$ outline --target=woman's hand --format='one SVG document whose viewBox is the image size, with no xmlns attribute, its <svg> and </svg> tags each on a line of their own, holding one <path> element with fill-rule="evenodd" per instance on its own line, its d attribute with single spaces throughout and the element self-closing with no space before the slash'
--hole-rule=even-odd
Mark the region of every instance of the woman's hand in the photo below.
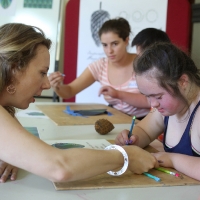
<svg viewBox="0 0 200 200">
<path fill-rule="evenodd" d="M 145 150 L 141 149 L 140 147 L 134 146 L 123 146 L 123 147 L 127 153 L 129 158 L 129 167 L 128 167 L 130 171 L 137 174 L 141 174 L 144 172 L 148 172 L 150 169 L 159 167 L 159 164 L 155 157 L 150 153 Z"/>
<path fill-rule="evenodd" d="M 99 92 L 99 96 L 102 94 L 106 96 L 109 96 L 113 98 L 118 98 L 118 91 L 113 88 L 109 86 L 104 86 L 100 88 Z"/>
<path fill-rule="evenodd" d="M 51 73 L 48 77 L 51 87 L 55 89 L 58 89 L 59 87 L 63 82 L 64 78 L 63 74 L 57 71 L 58 72 L 55 72 Z"/>
<path fill-rule="evenodd" d="M 118 135 L 117 136 L 115 140 L 115 143 L 118 145 L 122 145 L 120 146 L 125 145 L 129 145 L 127 144 L 132 145 L 138 145 L 139 141 L 139 139 L 137 135 L 133 135 L 129 138 L 128 139 L 129 130 L 126 129 L 124 130 Z"/>
<path fill-rule="evenodd" d="M 17 176 L 18 168 L 14 167 L 15 166 L 9 165 L 10 164 L 3 162 L 5 161 L 0 160 L 0 182 L 2 183 L 6 182 L 7 179 L 14 180 L 16 180 Z"/>
</svg>

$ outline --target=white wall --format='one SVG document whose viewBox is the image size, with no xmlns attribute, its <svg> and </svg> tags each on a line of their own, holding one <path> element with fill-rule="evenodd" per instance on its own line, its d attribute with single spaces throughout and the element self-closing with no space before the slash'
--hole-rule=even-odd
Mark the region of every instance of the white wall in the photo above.
<svg viewBox="0 0 200 200">
<path fill-rule="evenodd" d="M 96 45 L 95 41 L 92 37 L 91 28 L 92 14 L 102 13 L 103 17 L 99 17 L 95 25 L 98 26 L 103 19 L 109 15 L 109 19 L 119 17 L 123 17 L 128 20 L 132 30 L 132 34 L 130 36 L 130 43 L 135 35 L 144 28 L 148 27 L 152 27 L 162 29 L 164 32 L 166 29 L 167 7 L 167 0 L 129 0 L 80 0 L 79 25 L 78 48 L 77 76 L 79 76 L 88 65 L 101 57 L 105 57 L 102 46 Z M 88 88 L 76 95 L 76 102 L 81 103 L 95 102 L 98 103 L 106 103 L 102 95 L 101 97 L 98 97 L 98 92 L 100 88 L 100 83 L 96 82 Z M 129 52 L 135 52 L 134 49 L 129 48 Z M 100 8 L 100 1 L 101 3 L 101 11 Z"/>
</svg>

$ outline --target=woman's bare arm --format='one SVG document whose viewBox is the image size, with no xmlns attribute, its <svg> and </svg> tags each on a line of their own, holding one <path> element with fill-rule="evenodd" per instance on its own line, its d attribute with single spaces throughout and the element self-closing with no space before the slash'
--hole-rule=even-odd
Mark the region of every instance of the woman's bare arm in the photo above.
<svg viewBox="0 0 200 200">
<path fill-rule="evenodd" d="M 112 170 L 122 167 L 124 162 L 122 154 L 117 150 L 102 150 L 80 149 L 76 148 L 65 150 L 57 149 L 47 144 L 33 135 L 29 133 L 6 111 L 0 105 L 0 124 L 1 122 L 0 131 L 0 159 L 13 165 L 31 172 L 46 178 L 52 181 L 70 181 L 87 178 Z M 135 163 L 128 166 L 130 170 L 137 173 L 142 173 L 143 171 L 147 171 L 157 165 L 156 159 L 149 153 L 135 146 L 129 147 L 124 146 L 129 158 L 130 163 Z M 142 156 L 146 160 L 141 160 Z"/>
</svg>

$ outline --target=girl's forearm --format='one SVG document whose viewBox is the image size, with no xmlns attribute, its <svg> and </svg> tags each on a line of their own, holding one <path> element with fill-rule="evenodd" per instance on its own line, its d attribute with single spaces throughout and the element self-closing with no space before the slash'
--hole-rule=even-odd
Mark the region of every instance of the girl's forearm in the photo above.
<svg viewBox="0 0 200 200">
<path fill-rule="evenodd" d="M 122 100 L 122 101 L 127 103 L 135 107 L 140 108 L 150 108 L 150 105 L 146 97 L 143 95 L 139 93 L 133 93 L 121 91 L 117 91 L 117 95 L 118 99 Z"/>
<path fill-rule="evenodd" d="M 181 154 L 171 153 L 170 156 L 171 161 L 173 166 L 172 167 L 176 169 L 178 171 L 188 176 L 198 180 L 200 181 L 200 158 L 198 157 L 189 156 Z"/>
</svg>

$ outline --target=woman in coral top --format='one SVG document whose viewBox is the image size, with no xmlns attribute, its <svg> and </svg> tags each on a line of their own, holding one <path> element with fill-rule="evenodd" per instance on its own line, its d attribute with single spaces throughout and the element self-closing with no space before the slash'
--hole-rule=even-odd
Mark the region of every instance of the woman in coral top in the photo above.
<svg viewBox="0 0 200 200">
<path fill-rule="evenodd" d="M 49 75 L 49 80 L 51 85 L 55 92 L 61 97 L 65 99 L 69 99 L 91 85 L 96 81 L 100 82 L 101 86 L 102 86 L 99 92 L 99 95 L 103 94 L 105 99 L 112 107 L 129 115 L 134 115 L 138 118 L 143 117 L 148 113 L 150 109 L 150 105 L 146 97 L 139 92 L 135 78 L 135 74 L 133 70 L 133 62 L 137 55 L 127 52 L 127 47 L 129 43 L 129 36 L 131 29 L 128 21 L 123 18 L 119 18 L 106 21 L 102 26 L 99 31 L 99 36 L 105 53 L 107 57 L 106 58 L 102 58 L 92 63 L 84 70 L 82 74 L 69 84 L 62 84 L 64 78 L 60 72 L 55 72 Z"/>
</svg>

